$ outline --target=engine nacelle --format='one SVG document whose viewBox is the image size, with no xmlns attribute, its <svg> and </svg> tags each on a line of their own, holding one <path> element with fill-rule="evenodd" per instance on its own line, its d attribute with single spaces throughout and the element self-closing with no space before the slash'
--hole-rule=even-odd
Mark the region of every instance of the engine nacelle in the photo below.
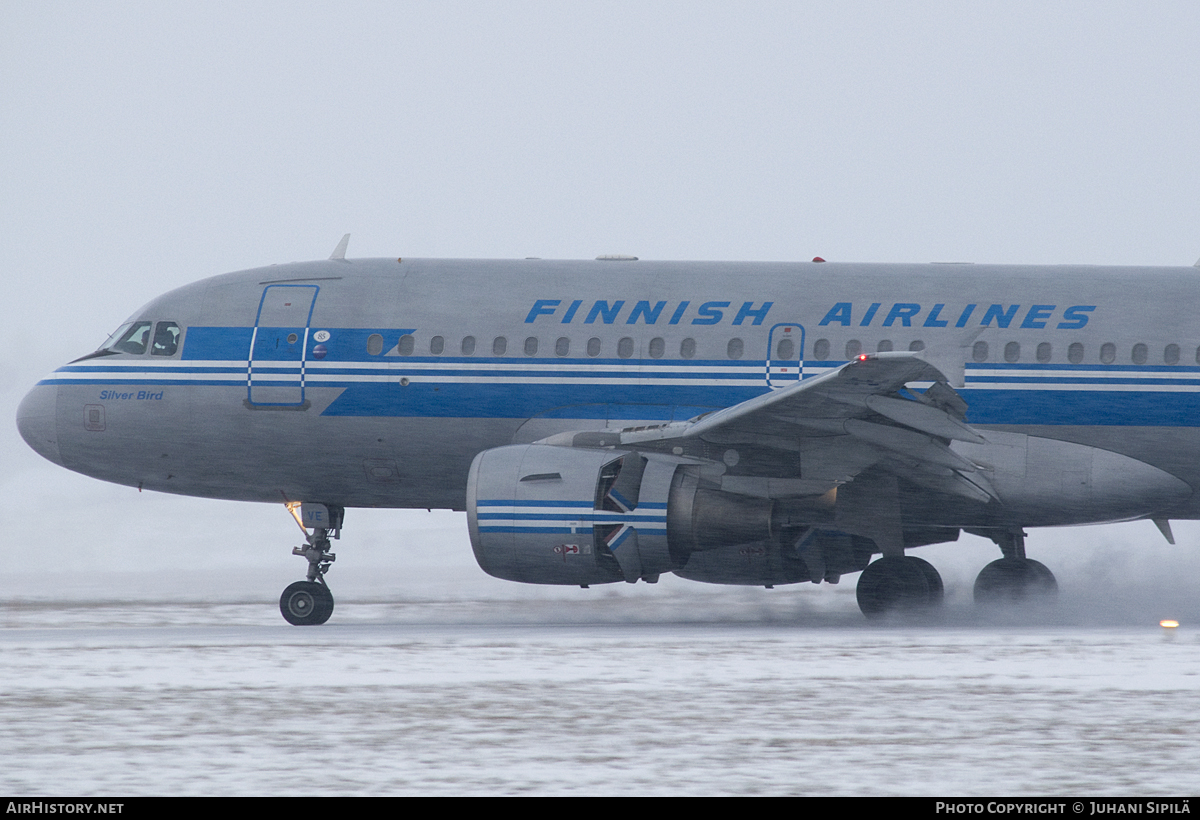
<svg viewBox="0 0 1200 820">
<path fill-rule="evenodd" d="M 776 501 L 724 492 L 703 485 L 696 462 L 663 454 L 531 444 L 497 448 L 480 453 L 473 462 L 468 481 L 467 510 L 472 545 L 479 565 L 492 576 L 529 583 L 586 585 L 624 580 L 656 579 L 659 574 L 681 568 L 692 553 L 771 538 L 782 524 Z"/>
</svg>

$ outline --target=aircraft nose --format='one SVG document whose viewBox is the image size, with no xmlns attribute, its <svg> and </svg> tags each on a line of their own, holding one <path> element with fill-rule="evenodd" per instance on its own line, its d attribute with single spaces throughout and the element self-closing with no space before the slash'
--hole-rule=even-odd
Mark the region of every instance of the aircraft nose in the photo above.
<svg viewBox="0 0 1200 820">
<path fill-rule="evenodd" d="M 58 388 L 54 385 L 38 384 L 23 399 L 18 407 L 17 420 L 18 430 L 28 445 L 40 455 L 54 463 L 62 466 L 57 430 L 57 400 Z"/>
</svg>

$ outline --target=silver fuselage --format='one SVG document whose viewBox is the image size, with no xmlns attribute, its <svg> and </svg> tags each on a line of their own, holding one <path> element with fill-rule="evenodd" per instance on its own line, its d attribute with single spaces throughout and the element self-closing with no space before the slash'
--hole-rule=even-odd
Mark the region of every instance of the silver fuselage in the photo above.
<svg viewBox="0 0 1200 820">
<path fill-rule="evenodd" d="M 306 500 L 345 506 L 463 508 L 471 459 L 484 450 L 573 430 L 600 430 L 684 420 L 826 372 L 863 351 L 920 349 L 957 383 L 971 426 L 1074 442 L 1130 457 L 1200 487 L 1200 334 L 1195 316 L 1200 276 L 1195 268 L 605 261 L 361 259 L 288 264 L 217 276 L 162 295 L 134 314 L 130 321 L 175 322 L 183 341 L 171 355 L 110 353 L 66 364 L 31 389 L 18 414 L 22 434 L 39 453 L 67 468 L 108 481 L 170 493 L 252 501 Z M 1191 494 L 1145 514 L 1173 518 L 1200 518 L 1200 502 Z M 918 513 L 925 523 L 965 524 L 955 506 L 938 504 Z M 1059 515 L 1025 525 L 1087 523 L 1065 507 Z M 777 466 L 744 464 L 733 468 L 769 477 Z"/>
</svg>

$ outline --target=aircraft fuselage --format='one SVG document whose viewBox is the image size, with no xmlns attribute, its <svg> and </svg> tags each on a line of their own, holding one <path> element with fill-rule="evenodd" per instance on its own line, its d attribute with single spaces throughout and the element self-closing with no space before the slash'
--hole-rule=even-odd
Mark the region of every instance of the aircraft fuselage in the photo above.
<svg viewBox="0 0 1200 820">
<path fill-rule="evenodd" d="M 471 459 L 484 450 L 570 431 L 618 429 L 686 420 L 830 371 L 863 352 L 917 350 L 949 375 L 968 406 L 965 421 L 976 428 L 1071 442 L 1129 457 L 1182 482 L 1159 494 L 1155 481 L 1108 517 L 1068 507 L 1015 522 L 1028 525 L 1084 523 L 1131 516 L 1200 517 L 1200 506 L 1189 488 L 1200 485 L 1200 344 L 1193 316 L 1200 276 L 1193 268 L 1139 268 L 610 261 L 362 259 L 285 264 L 213 277 L 160 296 L 129 318 L 148 327 L 122 349 L 65 364 L 37 385 L 21 405 L 22 435 L 44 456 L 82 474 L 149 490 L 247 501 L 314 500 L 339 506 L 463 508 Z M 911 512 L 927 523 L 958 526 L 981 522 L 977 506 L 924 505 L 914 498 Z M 794 462 L 730 464 L 731 474 L 804 477 L 800 455 Z M 177 326 L 177 342 L 150 342 L 168 323 Z"/>
</svg>

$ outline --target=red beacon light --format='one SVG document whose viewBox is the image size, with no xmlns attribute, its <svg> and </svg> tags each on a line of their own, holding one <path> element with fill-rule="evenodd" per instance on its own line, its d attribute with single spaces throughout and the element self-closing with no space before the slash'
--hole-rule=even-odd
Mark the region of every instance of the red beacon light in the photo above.
<svg viewBox="0 0 1200 820">
<path fill-rule="evenodd" d="M 858 362 L 866 362 L 869 358 L 869 354 L 863 353 L 856 357 Z"/>
</svg>

